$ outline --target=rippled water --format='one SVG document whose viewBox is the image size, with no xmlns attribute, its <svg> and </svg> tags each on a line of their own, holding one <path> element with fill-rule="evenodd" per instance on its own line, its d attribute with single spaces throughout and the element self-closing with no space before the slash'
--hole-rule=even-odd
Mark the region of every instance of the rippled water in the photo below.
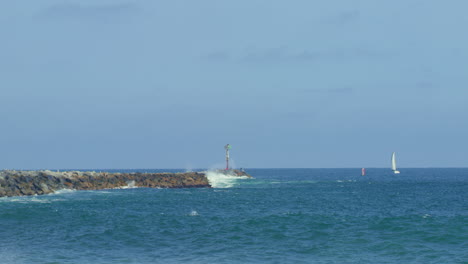
<svg viewBox="0 0 468 264">
<path fill-rule="evenodd" d="M 468 169 L 402 169 L 400 175 L 394 175 L 386 169 L 367 169 L 367 176 L 360 176 L 360 169 L 252 169 L 247 171 L 256 179 L 229 180 L 223 185 L 223 179 L 216 179 L 220 188 L 206 189 L 146 189 L 142 188 L 94 191 L 68 191 L 46 196 L 0 198 L 0 263 L 271 263 L 468 263 Z"/>
</svg>

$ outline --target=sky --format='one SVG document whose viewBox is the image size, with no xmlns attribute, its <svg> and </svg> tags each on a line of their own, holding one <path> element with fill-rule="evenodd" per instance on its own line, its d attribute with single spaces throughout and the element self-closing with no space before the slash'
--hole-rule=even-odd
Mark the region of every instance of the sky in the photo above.
<svg viewBox="0 0 468 264">
<path fill-rule="evenodd" d="M 468 167 L 468 37 L 466 33 L 468 2 L 463 0 L 442 1 L 412 0 L 375 1 L 371 0 L 289 1 L 255 0 L 224 1 L 214 0 L 183 1 L 179 0 L 26 0 L 0 2 L 0 169 L 72 169 L 177 168 L 186 169 L 223 167 L 225 143 L 232 144 L 231 156 L 234 166 L 248 168 L 319 168 L 390 167 L 391 152 L 396 152 L 399 167 Z"/>
</svg>

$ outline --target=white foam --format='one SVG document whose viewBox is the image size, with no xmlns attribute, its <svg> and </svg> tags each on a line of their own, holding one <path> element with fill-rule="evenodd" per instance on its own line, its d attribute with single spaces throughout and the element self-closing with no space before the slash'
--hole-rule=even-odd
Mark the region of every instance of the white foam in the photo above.
<svg viewBox="0 0 468 264">
<path fill-rule="evenodd" d="M 89 190 L 93 193 L 102 194 L 110 194 L 113 193 L 109 191 L 105 191 L 110 189 L 104 189 L 102 190 Z"/>
<path fill-rule="evenodd" d="M 130 189 L 137 188 L 139 187 L 135 186 L 135 181 L 129 181 L 126 186 L 123 186 L 115 188 L 116 189 Z"/>
<path fill-rule="evenodd" d="M 76 192 L 76 190 L 72 189 L 60 189 L 62 190 L 57 190 L 52 193 L 48 194 L 49 195 L 60 194 L 64 194 Z"/>
<path fill-rule="evenodd" d="M 197 211 L 193 210 L 189 213 L 189 216 L 198 216 L 199 215 Z"/>
<path fill-rule="evenodd" d="M 50 203 L 50 201 L 46 199 L 39 199 L 33 196 L 29 196 L 27 197 L 18 197 L 12 198 L 9 200 L 10 202 L 27 203 Z"/>
<path fill-rule="evenodd" d="M 238 180 L 243 179 L 248 179 L 248 177 L 244 176 L 240 176 L 229 175 L 222 173 L 221 173 L 214 171 L 206 171 L 206 176 L 210 184 L 213 188 L 229 188 L 234 186 Z"/>
<path fill-rule="evenodd" d="M 54 199 L 48 198 L 44 196 L 39 197 L 35 196 L 17 196 L 15 197 L 5 197 L 0 199 L 0 201 L 5 202 L 21 203 L 25 204 L 30 203 L 44 203 L 42 204 L 50 203 L 58 201 L 63 201 L 63 199 Z"/>
</svg>

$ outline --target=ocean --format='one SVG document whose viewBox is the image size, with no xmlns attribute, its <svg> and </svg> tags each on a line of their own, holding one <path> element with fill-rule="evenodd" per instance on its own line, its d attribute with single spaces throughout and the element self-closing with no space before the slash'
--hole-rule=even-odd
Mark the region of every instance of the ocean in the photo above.
<svg viewBox="0 0 468 264">
<path fill-rule="evenodd" d="M 209 175 L 215 188 L 187 189 L 159 189 L 137 188 L 90 191 L 65 191 L 43 196 L 0 198 L 0 263 L 254 263 L 468 263 L 468 168 L 401 169 L 401 174 L 395 175 L 388 169 L 368 168 L 366 176 L 361 176 L 361 169 L 246 169 L 255 179 L 234 179 L 215 174 Z M 139 170 L 151 172 L 170 171 L 175 170 Z"/>
</svg>

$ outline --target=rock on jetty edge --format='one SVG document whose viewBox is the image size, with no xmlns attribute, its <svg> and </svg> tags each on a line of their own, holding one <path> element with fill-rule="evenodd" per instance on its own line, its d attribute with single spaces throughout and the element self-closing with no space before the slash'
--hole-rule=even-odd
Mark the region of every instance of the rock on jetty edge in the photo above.
<svg viewBox="0 0 468 264">
<path fill-rule="evenodd" d="M 47 170 L 43 171 L 23 171 L 5 170 L 0 172 L 0 197 L 13 196 L 42 195 L 65 189 L 82 190 L 94 190 L 120 188 L 129 186 L 155 188 L 212 188 L 204 172 L 161 173 L 142 173 L 138 172 L 132 173 L 116 173 L 85 171 L 72 171 L 56 172 Z M 234 176 L 243 176 L 252 177 L 243 171 L 233 170 L 223 171 L 224 174 L 228 174 Z"/>
</svg>

